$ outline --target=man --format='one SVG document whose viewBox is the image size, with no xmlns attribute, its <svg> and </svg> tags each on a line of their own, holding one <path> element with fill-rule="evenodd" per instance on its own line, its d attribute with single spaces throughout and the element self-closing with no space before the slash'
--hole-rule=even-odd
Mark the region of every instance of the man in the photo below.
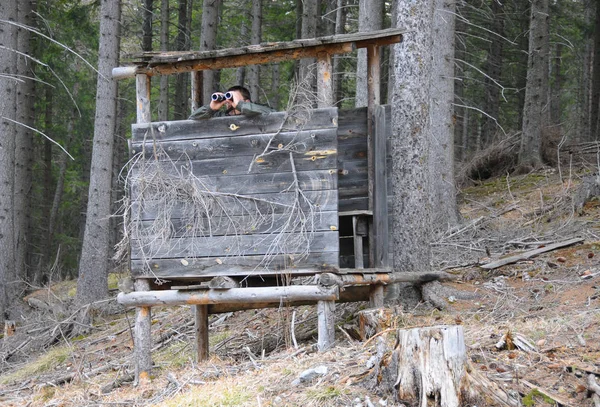
<svg viewBox="0 0 600 407">
<path fill-rule="evenodd" d="M 251 102 L 249 90 L 242 86 L 233 86 L 226 91 L 232 95 L 230 99 L 225 99 L 225 94 L 218 92 L 215 94 L 223 96 L 222 100 L 212 100 L 209 105 L 202 106 L 192 113 L 188 120 L 197 120 L 206 119 L 214 117 L 220 117 L 236 115 L 241 115 L 252 116 L 274 112 L 274 110 L 269 107 Z"/>
</svg>

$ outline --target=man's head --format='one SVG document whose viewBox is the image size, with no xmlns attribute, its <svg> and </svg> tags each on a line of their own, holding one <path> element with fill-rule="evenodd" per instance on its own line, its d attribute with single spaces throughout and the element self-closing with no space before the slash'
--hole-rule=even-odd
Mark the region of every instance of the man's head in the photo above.
<svg viewBox="0 0 600 407">
<path fill-rule="evenodd" d="M 233 86 L 228 89 L 227 92 L 236 91 L 240 92 L 241 95 L 244 101 L 251 101 L 250 94 L 249 90 L 247 88 L 237 85 L 239 86 Z"/>
</svg>

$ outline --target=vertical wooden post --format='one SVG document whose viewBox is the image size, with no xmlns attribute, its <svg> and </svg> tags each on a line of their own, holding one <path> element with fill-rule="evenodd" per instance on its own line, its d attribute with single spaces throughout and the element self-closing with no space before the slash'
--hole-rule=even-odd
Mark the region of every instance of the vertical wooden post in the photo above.
<svg viewBox="0 0 600 407">
<path fill-rule="evenodd" d="M 136 307 L 135 336 L 134 346 L 135 364 L 135 384 L 150 380 L 150 372 L 152 367 L 151 350 L 152 346 L 151 337 L 151 307 Z M 151 123 L 150 95 L 150 77 L 144 74 L 136 74 L 136 91 L 137 123 Z M 134 286 L 135 291 L 149 291 L 150 287 L 148 279 L 136 279 Z"/>
<path fill-rule="evenodd" d="M 374 128 L 373 147 L 374 156 L 373 171 L 373 226 L 372 233 L 375 239 L 373 263 L 373 268 L 383 268 L 389 266 L 389 234 L 387 194 L 387 146 L 386 146 L 389 130 L 386 123 L 386 112 L 384 107 L 380 105 L 375 105 L 373 113 Z"/>
<path fill-rule="evenodd" d="M 150 372 L 152 367 L 151 350 L 152 346 L 151 335 L 151 307 L 136 307 L 135 334 L 134 350 L 135 360 L 135 384 L 139 384 L 150 380 Z M 136 279 L 134 285 L 135 291 L 150 291 L 149 283 L 147 279 Z"/>
<path fill-rule="evenodd" d="M 191 71 L 191 101 L 192 101 L 191 105 L 192 112 L 199 108 L 202 104 L 203 79 L 202 71 Z"/>
<path fill-rule="evenodd" d="M 199 362 L 207 360 L 209 355 L 209 348 L 208 311 L 208 305 L 194 305 L 195 315 L 195 330 L 196 338 L 197 360 Z"/>
<path fill-rule="evenodd" d="M 318 319 L 318 349 L 320 352 L 325 351 L 333 346 L 335 338 L 335 323 L 334 319 L 335 301 L 318 301 L 317 305 Z"/>
<path fill-rule="evenodd" d="M 355 266 L 356 269 L 363 269 L 364 267 L 363 237 L 359 228 L 359 223 L 360 219 L 359 215 L 353 215 L 352 218 L 353 230 L 353 234 Z"/>
<path fill-rule="evenodd" d="M 322 52 L 318 53 L 317 64 L 317 84 L 318 106 L 319 108 L 330 107 L 333 105 L 334 98 L 333 91 L 331 55 L 326 52 Z"/>
<path fill-rule="evenodd" d="M 385 177 L 386 158 L 385 153 L 385 138 L 383 142 L 383 156 L 381 156 L 381 145 L 377 139 L 375 122 L 375 111 L 380 102 L 380 47 L 372 44 L 367 46 L 368 76 L 367 80 L 368 86 L 368 111 L 367 115 L 368 133 L 368 186 L 369 208 L 373 214 L 370 225 L 369 242 L 369 258 L 371 267 L 382 267 L 381 261 L 382 251 L 387 252 L 387 227 L 384 238 L 381 218 L 385 218 L 385 222 L 387 226 L 387 198 L 386 179 L 381 177 L 383 166 L 383 176 Z M 383 285 L 375 285 L 370 287 L 370 307 L 383 307 Z M 381 206 L 381 197 L 384 193 L 383 212 Z M 386 137 L 385 128 L 382 128 L 383 137 Z"/>
<path fill-rule="evenodd" d="M 386 142 L 387 142 L 388 129 L 386 125 L 386 112 L 383 106 L 376 104 L 373 111 L 372 118 L 374 123 L 373 130 L 373 151 L 374 155 L 373 172 L 373 213 L 371 234 L 373 245 L 372 254 L 373 252 L 372 263 L 374 268 L 384 268 L 389 266 L 389 232 L 387 198 L 387 168 L 386 164 L 387 154 Z M 370 293 L 370 303 L 371 307 L 379 307 L 383 306 L 384 298 L 384 289 L 383 285 L 371 286 Z"/>
<path fill-rule="evenodd" d="M 374 106 L 380 103 L 380 51 L 378 45 L 367 45 L 368 77 L 367 81 L 368 87 L 368 110 L 367 114 L 368 136 L 368 177 L 369 181 L 368 186 L 369 210 L 373 210 L 373 185 L 374 171 L 373 167 L 375 158 L 374 156 L 373 135 L 373 117 L 372 117 Z"/>
<path fill-rule="evenodd" d="M 151 123 L 150 95 L 150 88 L 151 82 L 150 77 L 144 74 L 136 74 L 136 91 L 137 123 Z"/>
</svg>

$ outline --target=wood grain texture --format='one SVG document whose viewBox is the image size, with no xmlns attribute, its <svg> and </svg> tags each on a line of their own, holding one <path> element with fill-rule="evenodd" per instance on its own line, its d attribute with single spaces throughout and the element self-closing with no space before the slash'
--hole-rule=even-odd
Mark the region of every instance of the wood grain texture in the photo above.
<svg viewBox="0 0 600 407">
<path fill-rule="evenodd" d="M 276 112 L 254 116 L 237 115 L 239 116 L 216 117 L 208 120 L 188 120 L 145 123 L 132 125 L 132 142 L 179 140 L 194 140 L 235 136 L 269 134 L 280 132 L 301 131 L 314 130 L 337 127 L 337 108 L 314 109 L 309 122 L 290 117 L 286 120 L 286 112 Z"/>
<path fill-rule="evenodd" d="M 312 252 L 306 258 L 300 259 L 293 255 L 276 255 L 269 259 L 268 268 L 263 264 L 265 260 L 263 256 L 254 255 L 241 257 L 233 256 L 209 257 L 189 259 L 182 257 L 178 258 L 152 259 L 147 263 L 142 260 L 131 260 L 130 264 L 132 276 L 139 277 L 149 273 L 148 267 L 151 271 L 151 276 L 183 280 L 206 279 L 221 275 L 236 276 L 245 276 L 250 275 L 259 276 L 278 275 L 283 273 L 297 275 L 308 275 L 323 271 L 337 271 L 339 258 L 337 252 Z"/>
</svg>

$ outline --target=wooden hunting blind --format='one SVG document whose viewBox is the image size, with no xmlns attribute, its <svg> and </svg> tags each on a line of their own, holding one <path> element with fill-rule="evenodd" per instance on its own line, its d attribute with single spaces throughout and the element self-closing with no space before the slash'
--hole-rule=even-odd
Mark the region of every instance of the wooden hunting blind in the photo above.
<svg viewBox="0 0 600 407">
<path fill-rule="evenodd" d="M 386 30 L 213 51 L 193 52 L 144 53 L 132 66 L 113 69 L 114 79 L 137 78 L 137 123 L 133 125 L 130 152 L 132 157 L 128 178 L 131 203 L 129 227 L 131 271 L 135 282 L 135 292 L 118 294 L 121 304 L 137 307 L 135 345 L 137 378 L 147 375 L 151 367 L 150 312 L 151 306 L 191 304 L 195 307 L 198 359 L 208 357 L 208 314 L 235 310 L 307 304 L 318 304 L 318 349 L 328 349 L 334 341 L 334 322 L 332 317 L 335 301 L 371 301 L 372 306 L 382 306 L 384 284 L 413 279 L 390 271 L 386 168 L 389 164 L 386 147 L 390 115 L 389 107 L 379 105 L 380 46 L 401 42 L 401 29 Z M 191 72 L 193 108 L 199 105 L 200 71 L 302 58 L 317 58 L 318 109 L 306 111 L 287 111 L 249 117 L 231 116 L 195 121 L 152 122 L 150 111 L 150 81 L 152 76 Z M 333 106 L 331 56 L 367 47 L 368 61 L 369 106 L 342 112 Z"/>
</svg>

